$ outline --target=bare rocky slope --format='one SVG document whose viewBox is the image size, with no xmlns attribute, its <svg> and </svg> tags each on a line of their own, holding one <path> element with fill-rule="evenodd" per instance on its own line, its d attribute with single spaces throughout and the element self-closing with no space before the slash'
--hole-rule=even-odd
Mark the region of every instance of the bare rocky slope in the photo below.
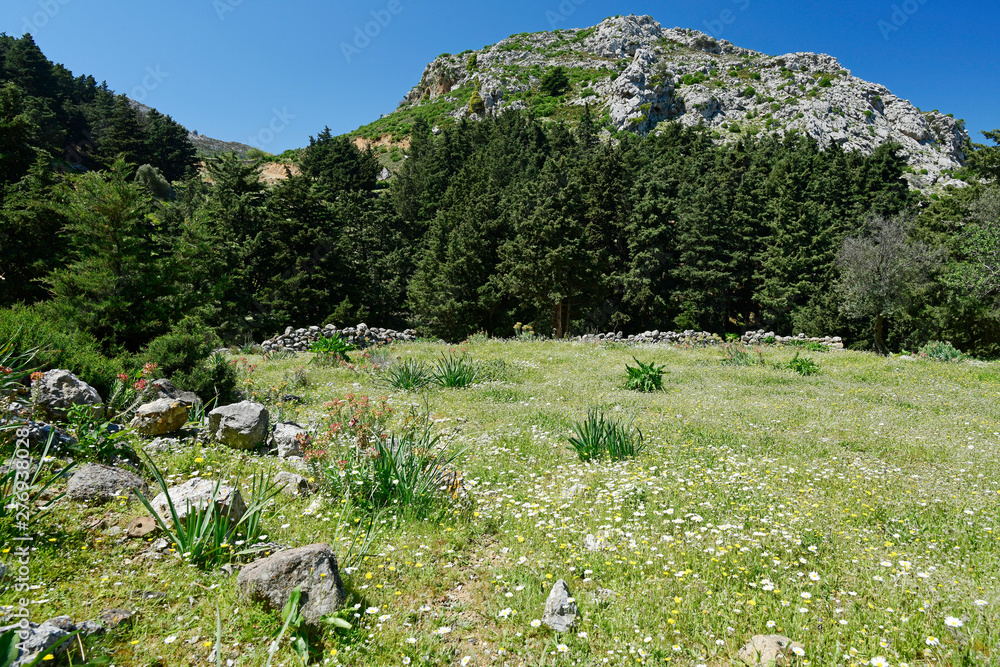
<svg viewBox="0 0 1000 667">
<path fill-rule="evenodd" d="M 824 146 L 836 141 L 846 149 L 867 152 L 888 141 L 899 142 L 912 170 L 907 176 L 912 186 L 924 190 L 966 185 L 952 177 L 952 170 L 962 167 L 968 136 L 961 121 L 938 111 L 924 111 L 891 93 L 885 86 L 855 77 L 832 56 L 812 53 L 792 53 L 772 57 L 690 29 L 664 28 L 650 16 L 612 16 L 593 28 L 515 35 L 484 49 L 440 56 L 427 66 L 420 81 L 407 95 L 397 111 L 353 134 L 371 137 L 403 134 L 418 115 L 440 124 L 508 109 L 533 107 L 541 115 L 572 120 L 588 105 L 609 131 L 657 132 L 665 122 L 707 127 L 718 141 L 732 141 L 741 136 L 797 132 L 812 135 Z M 556 98 L 546 97 L 539 90 L 543 76 L 557 66 L 564 67 L 571 83 L 568 91 Z"/>
</svg>

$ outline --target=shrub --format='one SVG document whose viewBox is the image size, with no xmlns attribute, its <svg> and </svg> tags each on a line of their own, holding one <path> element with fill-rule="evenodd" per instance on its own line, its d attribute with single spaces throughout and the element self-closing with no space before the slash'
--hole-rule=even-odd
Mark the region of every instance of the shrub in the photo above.
<svg viewBox="0 0 1000 667">
<path fill-rule="evenodd" d="M 657 391 L 662 389 L 662 378 L 665 366 L 657 366 L 652 362 L 645 364 L 634 357 L 633 358 L 637 365 L 637 369 L 626 365 L 628 376 L 626 383 L 626 388 L 632 390 L 647 392 Z"/>
<path fill-rule="evenodd" d="M 572 428 L 574 434 L 566 439 L 583 462 L 602 459 L 606 454 L 613 462 L 638 456 L 644 449 L 643 436 L 641 431 L 614 418 L 607 417 L 599 409 L 591 408 L 585 421 L 575 423 Z"/>
<path fill-rule="evenodd" d="M 561 66 L 557 66 L 549 70 L 541 77 L 540 86 L 540 90 L 542 94 L 552 97 L 557 97 L 570 88 L 570 82 L 565 67 Z"/>
<path fill-rule="evenodd" d="M 468 108 L 470 113 L 481 115 L 485 114 L 485 104 L 478 90 L 473 92 L 470 98 Z"/>
<path fill-rule="evenodd" d="M 218 397 L 220 405 L 233 400 L 237 383 L 236 372 L 222 354 L 215 354 L 214 350 L 221 346 L 221 342 L 212 330 L 196 318 L 187 317 L 173 327 L 171 331 L 151 341 L 142 354 L 144 360 L 158 364 L 160 371 L 179 388 L 194 392 L 205 401 Z"/>
<path fill-rule="evenodd" d="M 790 369 L 803 376 L 810 376 L 819 373 L 820 367 L 813 360 L 804 357 L 800 357 L 800 353 L 796 352 L 795 356 L 787 363 L 786 368 Z"/>
<path fill-rule="evenodd" d="M 919 349 L 919 356 L 940 361 L 959 361 L 963 360 L 967 357 L 962 353 L 949 342 L 935 341 L 930 341 Z"/>
<path fill-rule="evenodd" d="M 33 308 L 18 305 L 11 308 L 0 309 L 0 340 L 8 341 L 10 354 L 18 357 L 37 349 L 34 364 L 44 370 L 59 368 L 70 370 L 81 379 L 95 387 L 102 396 L 108 396 L 114 387 L 117 376 L 133 364 L 127 357 L 110 358 L 101 353 L 97 340 L 75 327 L 52 321 Z"/>
</svg>

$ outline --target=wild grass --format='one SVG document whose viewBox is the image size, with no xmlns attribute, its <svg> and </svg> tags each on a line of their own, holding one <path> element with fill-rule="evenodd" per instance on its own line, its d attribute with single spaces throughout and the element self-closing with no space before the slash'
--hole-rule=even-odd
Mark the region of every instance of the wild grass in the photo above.
<svg viewBox="0 0 1000 667">
<path fill-rule="evenodd" d="M 422 516 L 354 507 L 350 497 L 289 498 L 264 525 L 269 540 L 292 546 L 328 541 L 338 552 L 349 600 L 343 616 L 354 628 L 323 633 L 312 645 L 316 664 L 383 666 L 404 664 L 468 665 L 731 665 L 740 647 L 754 634 L 782 633 L 804 644 L 810 665 L 865 665 L 882 656 L 891 665 L 990 665 L 1000 653 L 1000 608 L 996 580 L 1000 565 L 1000 365 L 966 361 L 947 363 L 832 350 L 822 357 L 822 374 L 805 376 L 787 370 L 795 350 L 768 347 L 766 365 L 722 366 L 718 349 L 595 345 L 548 341 L 478 341 L 465 354 L 479 365 L 503 360 L 512 374 L 467 390 L 426 393 L 436 451 L 460 452 L 448 466 L 459 472 L 471 506 L 443 505 Z M 117 665 L 204 664 L 217 642 L 222 663 L 261 667 L 283 624 L 280 615 L 238 599 L 232 577 L 172 557 L 144 558 L 148 541 L 119 540 L 106 532 L 149 511 L 138 503 L 89 507 L 63 501 L 34 528 L 32 619 L 67 614 L 79 622 L 110 606 L 136 609 L 141 622 L 84 641 L 88 655 L 109 655 Z M 380 378 L 339 367 L 313 367 L 305 403 L 288 407 L 287 419 L 328 428 L 323 403 L 350 395 L 386 398 L 385 434 L 402 433 L 415 395 L 382 385 Z M 165 479 L 177 484 L 195 475 L 231 483 L 274 463 L 219 446 L 189 441 L 170 452 L 153 454 Z M 593 406 L 612 417 L 633 416 L 647 448 L 635 458 L 583 462 L 566 443 L 574 424 Z M 550 584 L 564 577 L 584 616 L 576 629 L 558 636 L 532 624 L 541 614 Z M 635 356 L 669 366 L 665 392 L 635 392 L 624 387 L 621 368 Z M 302 360 L 278 359 L 261 364 L 243 389 L 277 383 Z M 449 347 L 421 342 L 398 348 L 405 356 L 431 365 Z M 299 664 L 285 634 L 273 663 Z M 10 589 L 0 595 L 0 604 L 15 604 L 20 593 Z M 586 535 L 600 536 L 600 549 L 587 548 Z M 135 591 L 164 593 L 164 598 L 135 597 Z M 86 528 L 99 519 L 106 528 Z"/>
</svg>

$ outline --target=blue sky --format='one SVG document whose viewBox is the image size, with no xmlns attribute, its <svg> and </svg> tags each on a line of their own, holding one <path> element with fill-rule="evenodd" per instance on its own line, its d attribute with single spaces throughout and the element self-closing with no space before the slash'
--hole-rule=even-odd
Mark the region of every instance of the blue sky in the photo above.
<svg viewBox="0 0 1000 667">
<path fill-rule="evenodd" d="M 834 55 L 856 75 L 881 84 L 925 110 L 936 108 L 964 119 L 975 141 L 985 141 L 977 132 L 1000 127 L 1000 40 L 996 32 L 1000 10 L 998 1 L 890 0 L 843 0 L 839 2 L 739 0 L 624 2 L 609 0 L 509 0 L 505 2 L 421 2 L 417 0 L 290 0 L 4 0 L 0 31 L 17 36 L 30 31 L 46 55 L 78 74 L 88 74 L 171 115 L 188 128 L 219 139 L 256 144 L 273 153 L 304 145 L 327 124 L 336 133 L 348 132 L 392 110 L 418 80 L 427 62 L 442 53 L 482 47 L 516 33 L 551 29 L 590 26 L 613 14 L 651 14 L 666 27 L 691 27 L 769 54 L 809 50 Z M 343 46 L 374 19 L 382 19 L 376 34 L 364 48 L 345 55 Z"/>
</svg>

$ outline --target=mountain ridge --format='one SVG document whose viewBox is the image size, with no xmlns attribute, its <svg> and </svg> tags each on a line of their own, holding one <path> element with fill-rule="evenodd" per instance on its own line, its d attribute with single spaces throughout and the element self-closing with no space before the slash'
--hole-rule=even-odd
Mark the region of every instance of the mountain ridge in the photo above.
<svg viewBox="0 0 1000 667">
<path fill-rule="evenodd" d="M 426 66 L 419 82 L 406 95 L 396 111 L 349 134 L 372 140 L 390 136 L 401 139 L 419 116 L 437 125 L 512 109 L 526 109 L 554 119 L 574 120 L 588 107 L 609 135 L 625 131 L 641 133 L 658 132 L 666 122 L 705 127 L 717 141 L 734 141 L 740 137 L 797 132 L 814 137 L 823 146 L 835 141 L 846 149 L 869 153 L 889 140 L 898 143 L 910 166 L 907 178 L 911 187 L 925 191 L 966 184 L 952 175 L 964 165 L 969 138 L 963 122 L 936 110 L 926 112 L 892 93 L 886 86 L 855 77 L 831 55 L 801 52 L 772 56 L 688 28 L 665 28 L 649 15 L 610 17 L 593 27 L 517 34 L 482 49 L 438 56 Z M 563 68 L 569 84 L 561 95 L 544 95 L 539 88 L 555 68 Z"/>
</svg>

